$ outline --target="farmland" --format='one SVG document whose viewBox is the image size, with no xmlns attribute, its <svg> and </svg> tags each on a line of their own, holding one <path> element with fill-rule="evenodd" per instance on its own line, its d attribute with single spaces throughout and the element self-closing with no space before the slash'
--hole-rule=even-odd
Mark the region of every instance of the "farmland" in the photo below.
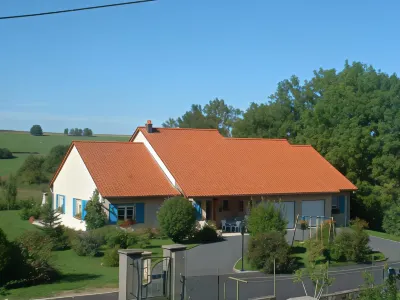
<svg viewBox="0 0 400 300">
<path fill-rule="evenodd" d="M 59 145 L 69 145 L 74 140 L 115 141 L 127 141 L 130 136 L 116 135 L 100 135 L 91 137 L 75 136 L 69 136 L 53 133 L 46 133 L 42 136 L 33 136 L 26 132 L 0 131 L 0 148 L 8 148 L 13 154 L 15 158 L 9 159 L 0 159 L 0 177 L 7 178 L 10 173 L 16 174 L 18 170 L 25 160 L 30 154 L 37 155 L 45 155 L 49 153 L 52 147 Z M 32 197 L 38 200 L 41 198 L 42 192 L 48 191 L 48 184 L 36 185 L 27 185 L 20 183 L 18 186 L 18 199 L 25 199 Z"/>
</svg>

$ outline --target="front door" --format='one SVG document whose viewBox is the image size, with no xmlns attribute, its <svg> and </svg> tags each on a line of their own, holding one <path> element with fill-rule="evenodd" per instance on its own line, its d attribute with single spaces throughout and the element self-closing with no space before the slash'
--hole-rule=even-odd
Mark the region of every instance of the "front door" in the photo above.
<svg viewBox="0 0 400 300">
<path fill-rule="evenodd" d="M 212 212 L 212 202 L 211 200 L 207 200 L 206 203 L 206 220 L 211 220 L 213 219 Z"/>
</svg>

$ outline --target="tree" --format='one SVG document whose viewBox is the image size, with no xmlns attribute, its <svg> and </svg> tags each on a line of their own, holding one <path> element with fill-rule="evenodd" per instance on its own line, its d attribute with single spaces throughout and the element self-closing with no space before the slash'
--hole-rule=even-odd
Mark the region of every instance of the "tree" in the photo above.
<svg viewBox="0 0 400 300">
<path fill-rule="evenodd" d="M 160 225 L 161 230 L 170 238 L 175 242 L 181 242 L 193 235 L 195 229 L 196 217 L 196 211 L 191 202 L 186 199 L 182 197 L 172 197 L 174 198 L 167 199 L 160 208 L 157 215 L 158 221 Z"/>
<path fill-rule="evenodd" d="M 0 159 L 10 159 L 14 157 L 12 153 L 9 149 L 5 148 L 0 148 Z"/>
<path fill-rule="evenodd" d="M 58 211 L 53 209 L 51 200 L 48 200 L 42 207 L 41 215 L 42 221 L 42 222 L 45 226 L 45 230 L 48 231 L 53 231 L 56 227 L 60 225 L 61 222 L 59 214 L 60 214 Z"/>
<path fill-rule="evenodd" d="M 303 83 L 295 76 L 283 81 L 278 84 L 276 92 L 270 96 L 267 103 L 252 103 L 240 119 L 234 124 L 232 131 L 234 137 L 287 138 L 292 144 L 310 144 L 343 174 L 359 187 L 351 202 L 351 214 L 367 220 L 372 228 L 379 230 L 382 226 L 383 213 L 400 198 L 400 162 L 398 158 L 400 151 L 400 80 L 395 74 L 389 75 L 357 62 L 350 65 L 346 60 L 344 68 L 340 71 L 332 69 L 320 69 L 314 72 L 314 77 Z"/>
<path fill-rule="evenodd" d="M 68 135 L 69 132 L 67 127 L 66 129 L 65 127 L 64 131 L 64 135 Z"/>
<path fill-rule="evenodd" d="M 93 135 L 92 130 L 88 128 L 84 128 L 83 131 L 83 136 L 92 136 Z"/>
<path fill-rule="evenodd" d="M 76 135 L 81 136 L 83 135 L 83 130 L 81 129 L 76 130 L 78 131 L 78 134 Z"/>
<path fill-rule="evenodd" d="M 178 123 L 175 119 L 171 118 L 168 119 L 168 120 L 161 124 L 165 128 L 174 128 L 178 127 Z"/>
<path fill-rule="evenodd" d="M 73 136 L 77 135 L 75 133 L 75 129 L 73 128 L 71 128 L 69 132 L 69 135 Z"/>
<path fill-rule="evenodd" d="M 385 211 L 384 215 L 383 224 L 383 228 L 387 233 L 392 234 L 398 236 L 400 236 L 400 205 L 396 203 L 389 208 Z"/>
<path fill-rule="evenodd" d="M 57 145 L 52 148 L 49 153 L 45 158 L 43 165 L 43 167 L 44 171 L 52 173 L 56 172 L 56 171 L 61 163 L 69 148 L 69 146 L 67 145 Z"/>
<path fill-rule="evenodd" d="M 91 230 L 99 228 L 105 226 L 107 218 L 102 204 L 101 203 L 99 197 L 99 193 L 97 189 L 93 192 L 93 194 L 90 200 L 87 204 L 85 208 L 86 212 L 85 220 L 86 222 L 86 229 Z"/>
<path fill-rule="evenodd" d="M 8 210 L 12 209 L 15 205 L 16 200 L 18 192 L 17 189 L 17 178 L 11 174 L 8 179 L 4 184 L 3 182 L 3 194 L 7 204 Z"/>
<path fill-rule="evenodd" d="M 162 124 L 163 127 L 170 128 L 178 127 L 181 128 L 189 128 L 218 129 L 223 136 L 231 136 L 231 130 L 234 123 L 241 117 L 242 113 L 240 110 L 226 104 L 224 100 L 216 98 L 204 106 L 204 108 L 200 105 L 193 104 L 190 110 L 186 112 L 180 117 L 176 119 L 170 118 Z"/>
<path fill-rule="evenodd" d="M 18 171 L 18 175 L 26 182 L 30 184 L 38 184 L 43 183 L 48 181 L 48 179 L 45 175 L 43 171 L 43 166 L 45 159 L 44 157 L 35 155 L 29 155 L 25 160 L 24 162 Z"/>
<path fill-rule="evenodd" d="M 256 236 L 257 234 L 262 233 L 274 231 L 279 232 L 284 234 L 286 230 L 288 223 L 284 216 L 283 211 L 283 206 L 276 207 L 273 201 L 262 201 L 261 203 L 252 207 L 247 222 L 247 226 L 252 236 Z"/>
<path fill-rule="evenodd" d="M 30 134 L 34 136 L 42 136 L 43 134 L 43 133 L 42 129 L 40 125 L 33 125 L 30 130 Z"/>
</svg>

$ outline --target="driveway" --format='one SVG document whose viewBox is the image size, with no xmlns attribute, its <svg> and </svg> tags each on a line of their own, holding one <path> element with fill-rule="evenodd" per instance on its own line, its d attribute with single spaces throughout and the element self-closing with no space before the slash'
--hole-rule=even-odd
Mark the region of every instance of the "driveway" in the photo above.
<svg viewBox="0 0 400 300">
<path fill-rule="evenodd" d="M 387 257 L 389 262 L 399 262 L 400 260 L 400 242 L 397 242 L 389 240 L 376 237 L 370 236 L 370 245 L 373 250 L 379 251 L 381 252 Z"/>
</svg>

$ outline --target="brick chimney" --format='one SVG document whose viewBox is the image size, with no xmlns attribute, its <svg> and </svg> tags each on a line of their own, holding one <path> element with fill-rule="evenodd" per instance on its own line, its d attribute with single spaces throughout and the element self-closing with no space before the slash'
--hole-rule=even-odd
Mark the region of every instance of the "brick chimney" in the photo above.
<svg viewBox="0 0 400 300">
<path fill-rule="evenodd" d="M 146 129 L 148 133 L 152 133 L 153 131 L 153 126 L 151 120 L 147 120 L 147 122 L 145 126 L 146 126 Z"/>
</svg>

